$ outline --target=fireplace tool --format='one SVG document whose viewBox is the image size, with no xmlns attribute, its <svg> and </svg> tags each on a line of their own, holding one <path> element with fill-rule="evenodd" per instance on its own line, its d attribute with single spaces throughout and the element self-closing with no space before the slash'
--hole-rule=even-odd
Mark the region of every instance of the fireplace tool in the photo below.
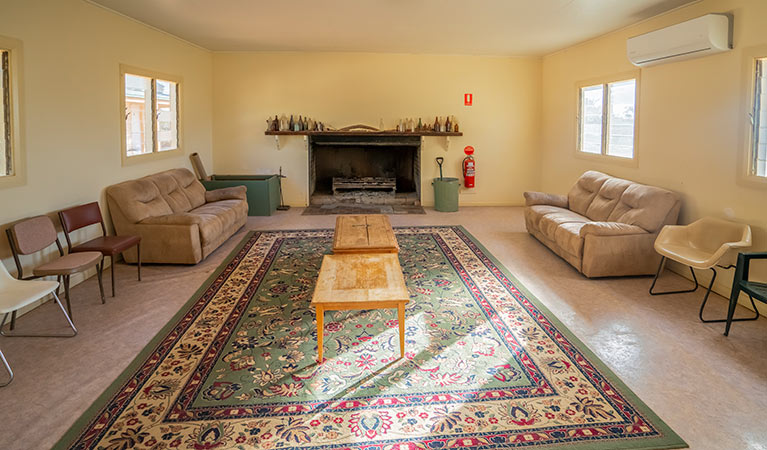
<svg viewBox="0 0 767 450">
<path fill-rule="evenodd" d="M 280 205 L 275 209 L 282 211 L 286 211 L 290 209 L 290 205 L 285 205 L 284 202 L 282 186 L 282 179 L 287 177 L 282 174 L 282 168 L 280 165 L 279 172 L 279 183 L 280 201 Z"/>
<path fill-rule="evenodd" d="M 442 166 L 444 161 L 444 158 L 442 157 L 437 157 L 436 160 L 437 164 L 439 165 L 440 177 L 440 178 L 438 179 L 443 180 Z"/>
</svg>

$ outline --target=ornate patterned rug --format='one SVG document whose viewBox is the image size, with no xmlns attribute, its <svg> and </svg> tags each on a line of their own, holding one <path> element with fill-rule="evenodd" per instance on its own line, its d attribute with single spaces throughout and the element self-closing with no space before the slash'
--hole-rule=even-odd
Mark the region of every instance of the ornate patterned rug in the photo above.
<svg viewBox="0 0 767 450">
<path fill-rule="evenodd" d="M 316 327 L 310 300 L 323 255 L 330 253 L 332 230 L 252 232 L 121 376 L 57 444 L 61 448 L 122 450 L 135 448 L 204 450 L 238 448 L 352 449 L 381 450 L 469 448 L 475 450 L 524 447 L 612 449 L 686 448 L 686 444 L 615 376 L 480 245 L 461 227 L 408 227 L 395 230 L 401 247 L 400 259 L 411 298 L 407 308 L 405 359 L 399 359 L 396 310 L 326 312 L 324 365 L 316 364 Z"/>
</svg>

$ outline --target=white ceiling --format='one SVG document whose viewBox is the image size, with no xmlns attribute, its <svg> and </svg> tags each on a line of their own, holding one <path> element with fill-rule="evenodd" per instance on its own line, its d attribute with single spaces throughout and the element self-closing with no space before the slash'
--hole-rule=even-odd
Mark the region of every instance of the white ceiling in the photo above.
<svg viewBox="0 0 767 450">
<path fill-rule="evenodd" d="M 544 55 L 698 0 L 272 0 L 88 0 L 184 39 L 205 48 L 216 51 L 339 51 L 530 56 Z"/>
</svg>

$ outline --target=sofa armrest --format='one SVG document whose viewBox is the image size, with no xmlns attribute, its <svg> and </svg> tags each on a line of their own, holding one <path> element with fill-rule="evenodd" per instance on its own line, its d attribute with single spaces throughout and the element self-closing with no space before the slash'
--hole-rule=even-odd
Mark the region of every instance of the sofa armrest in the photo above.
<svg viewBox="0 0 767 450">
<path fill-rule="evenodd" d="M 205 193 L 205 201 L 208 203 L 230 199 L 237 199 L 246 200 L 247 187 L 243 185 L 239 186 L 234 186 L 207 191 Z"/>
<path fill-rule="evenodd" d="M 528 191 L 524 193 L 526 206 L 541 205 L 549 205 L 564 208 L 568 208 L 568 200 L 567 196 L 563 195 L 549 194 L 540 192 Z"/>
<path fill-rule="evenodd" d="M 642 234 L 649 234 L 647 231 L 640 227 L 618 222 L 587 222 L 580 230 L 580 236 L 584 238 L 588 234 L 602 236 L 620 236 Z"/>
<path fill-rule="evenodd" d="M 201 223 L 201 218 L 197 215 L 186 213 L 175 213 L 159 216 L 149 217 L 138 223 L 141 225 L 185 225 L 187 226 Z"/>
</svg>

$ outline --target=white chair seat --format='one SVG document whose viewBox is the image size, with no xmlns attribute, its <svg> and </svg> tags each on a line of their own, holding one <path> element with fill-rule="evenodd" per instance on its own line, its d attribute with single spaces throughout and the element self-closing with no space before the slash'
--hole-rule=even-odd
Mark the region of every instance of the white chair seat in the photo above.
<svg viewBox="0 0 767 450">
<path fill-rule="evenodd" d="M 730 222 L 710 217 L 705 217 L 688 225 L 678 226 L 665 226 L 658 235 L 654 245 L 655 250 L 661 255 L 678 262 L 697 269 L 709 269 L 720 263 L 723 258 L 733 256 L 728 254 L 731 249 L 745 248 L 751 246 L 751 230 L 748 225 Z"/>
<path fill-rule="evenodd" d="M 2 287 L 0 291 L 0 314 L 6 314 L 20 309 L 38 300 L 56 290 L 60 284 L 56 281 L 48 281 L 42 280 L 24 281 L 12 279 L 10 280 L 3 280 Z"/>
</svg>

